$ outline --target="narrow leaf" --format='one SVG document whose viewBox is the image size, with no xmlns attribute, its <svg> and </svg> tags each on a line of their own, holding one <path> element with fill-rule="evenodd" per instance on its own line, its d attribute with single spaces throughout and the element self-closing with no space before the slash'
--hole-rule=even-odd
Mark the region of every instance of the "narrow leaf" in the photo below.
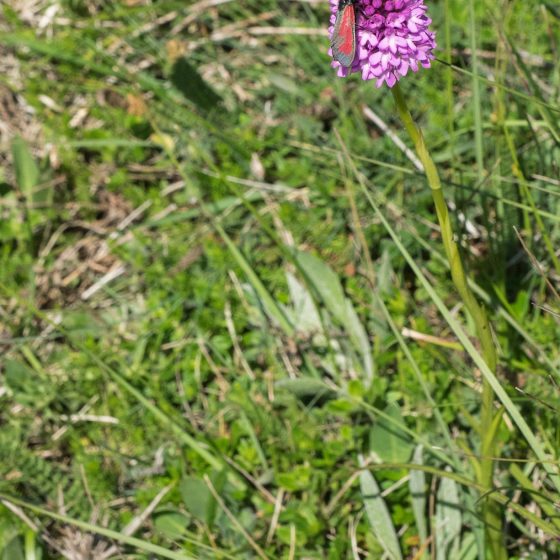
<svg viewBox="0 0 560 560">
<path fill-rule="evenodd" d="M 462 518 L 458 486 L 454 480 L 445 478 L 441 481 L 437 496 L 436 517 L 436 542 L 437 560 L 444 560 L 457 557 L 459 549 L 459 538 L 462 522 Z"/>
<path fill-rule="evenodd" d="M 428 534 L 426 519 L 426 481 L 424 472 L 417 470 L 411 470 L 409 478 L 409 486 L 411 497 L 413 511 L 420 539 L 421 546 L 426 541 Z M 419 464 L 423 464 L 423 447 L 419 444 L 415 450 L 413 456 L 414 463 Z"/>
<path fill-rule="evenodd" d="M 207 84 L 194 67 L 183 58 L 179 58 L 172 67 L 171 80 L 174 86 L 189 100 L 203 110 L 208 111 L 216 107 L 221 100 L 219 95 Z"/>
<path fill-rule="evenodd" d="M 365 507 L 366 514 L 375 536 L 383 548 L 386 554 L 393 560 L 402 560 L 402 555 L 400 547 L 399 540 L 390 515 L 377 483 L 371 472 L 365 470 L 360 473 L 360 484 L 361 492 Z M 360 464 L 363 465 L 363 459 L 360 457 Z"/>
<path fill-rule="evenodd" d="M 33 191 L 38 184 L 39 180 L 39 170 L 31 153 L 27 144 L 22 138 L 18 136 L 12 141 L 12 150 L 13 160 L 17 184 L 29 205 L 33 200 Z"/>
</svg>

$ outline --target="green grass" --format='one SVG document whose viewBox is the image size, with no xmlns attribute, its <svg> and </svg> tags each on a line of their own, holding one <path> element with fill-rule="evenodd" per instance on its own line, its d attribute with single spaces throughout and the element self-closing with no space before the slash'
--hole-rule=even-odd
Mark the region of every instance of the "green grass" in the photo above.
<svg viewBox="0 0 560 560">
<path fill-rule="evenodd" d="M 560 22 L 554 6 L 517 2 L 429 2 L 438 38 L 438 62 L 401 82 L 415 118 L 420 121 L 454 211 L 452 216 L 474 291 L 487 306 L 500 354 L 496 377 L 482 362 L 471 325 L 450 280 L 427 182 L 393 141 L 362 115 L 366 104 L 406 143 L 390 93 L 354 78 L 337 80 L 327 57 L 328 2 L 259 1 L 208 3 L 64 0 L 52 20 L 47 0 L 25 14 L 15 0 L 0 7 L 0 501 L 0 559 L 87 558 L 74 550 L 79 542 L 97 559 L 107 550 L 115 557 L 365 559 L 487 558 L 479 507 L 487 499 L 503 507 L 509 558 L 555 558 L 560 554 L 558 504 L 560 378 L 558 269 L 560 192 L 558 135 L 560 70 L 556 54 Z M 483 377 L 493 385 L 506 422 L 500 427 L 494 492 L 483 496 L 475 474 L 480 461 L 480 387 Z M 305 28 L 309 34 L 288 33 L 285 28 Z"/>
</svg>

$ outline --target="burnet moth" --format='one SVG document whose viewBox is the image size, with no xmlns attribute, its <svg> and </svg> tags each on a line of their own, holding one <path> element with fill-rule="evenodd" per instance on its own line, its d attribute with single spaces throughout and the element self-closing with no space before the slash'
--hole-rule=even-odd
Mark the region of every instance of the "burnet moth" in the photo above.
<svg viewBox="0 0 560 560">
<path fill-rule="evenodd" d="M 351 67 L 355 56 L 356 44 L 356 21 L 355 4 L 357 0 L 340 0 L 339 3 L 333 33 L 331 39 L 331 46 L 334 60 L 338 61 L 343 67 Z"/>
</svg>

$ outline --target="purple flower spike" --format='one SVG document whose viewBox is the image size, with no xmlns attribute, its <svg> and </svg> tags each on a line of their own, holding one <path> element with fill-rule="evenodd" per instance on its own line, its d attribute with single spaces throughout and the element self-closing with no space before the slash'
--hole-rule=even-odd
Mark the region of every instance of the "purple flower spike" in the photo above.
<svg viewBox="0 0 560 560">
<path fill-rule="evenodd" d="M 354 60 L 348 69 L 333 59 L 332 66 L 337 69 L 338 76 L 343 77 L 353 72 L 361 72 L 363 80 L 376 80 L 376 87 L 381 87 L 385 82 L 390 88 L 410 70 L 416 72 L 420 66 L 430 67 L 430 61 L 434 58 L 433 51 L 436 47 L 435 34 L 428 29 L 432 21 L 426 14 L 427 9 L 423 0 L 355 0 L 354 5 L 356 16 L 356 50 Z M 330 0 L 331 11 L 329 33 L 332 38 L 339 0 Z M 332 48 L 328 52 L 332 57 Z"/>
</svg>

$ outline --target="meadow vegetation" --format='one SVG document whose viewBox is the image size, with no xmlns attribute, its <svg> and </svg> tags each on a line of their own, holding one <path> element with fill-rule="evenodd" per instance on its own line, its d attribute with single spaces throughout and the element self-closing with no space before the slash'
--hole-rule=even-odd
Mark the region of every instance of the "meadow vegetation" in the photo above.
<svg viewBox="0 0 560 560">
<path fill-rule="evenodd" d="M 474 325 L 453 287 L 428 184 L 386 87 L 379 89 L 355 76 L 339 80 L 329 63 L 328 0 L 1 0 L 0 13 L 0 556 L 1 560 L 145 558 L 198 559 L 491 559 L 484 541 L 481 505 L 492 499 L 503 519 L 508 558 L 554 559 L 560 557 L 559 492 L 560 318 L 560 10 L 550 2 L 510 0 L 435 0 L 428 3 L 439 45 L 433 67 L 408 76 L 401 85 L 438 167 L 472 289 L 488 311 L 498 352 L 497 380 L 505 398 L 495 398 L 495 411 L 504 410 L 496 435 L 494 491 L 487 494 L 477 483 L 481 457 L 480 417 L 482 373 Z"/>
</svg>

